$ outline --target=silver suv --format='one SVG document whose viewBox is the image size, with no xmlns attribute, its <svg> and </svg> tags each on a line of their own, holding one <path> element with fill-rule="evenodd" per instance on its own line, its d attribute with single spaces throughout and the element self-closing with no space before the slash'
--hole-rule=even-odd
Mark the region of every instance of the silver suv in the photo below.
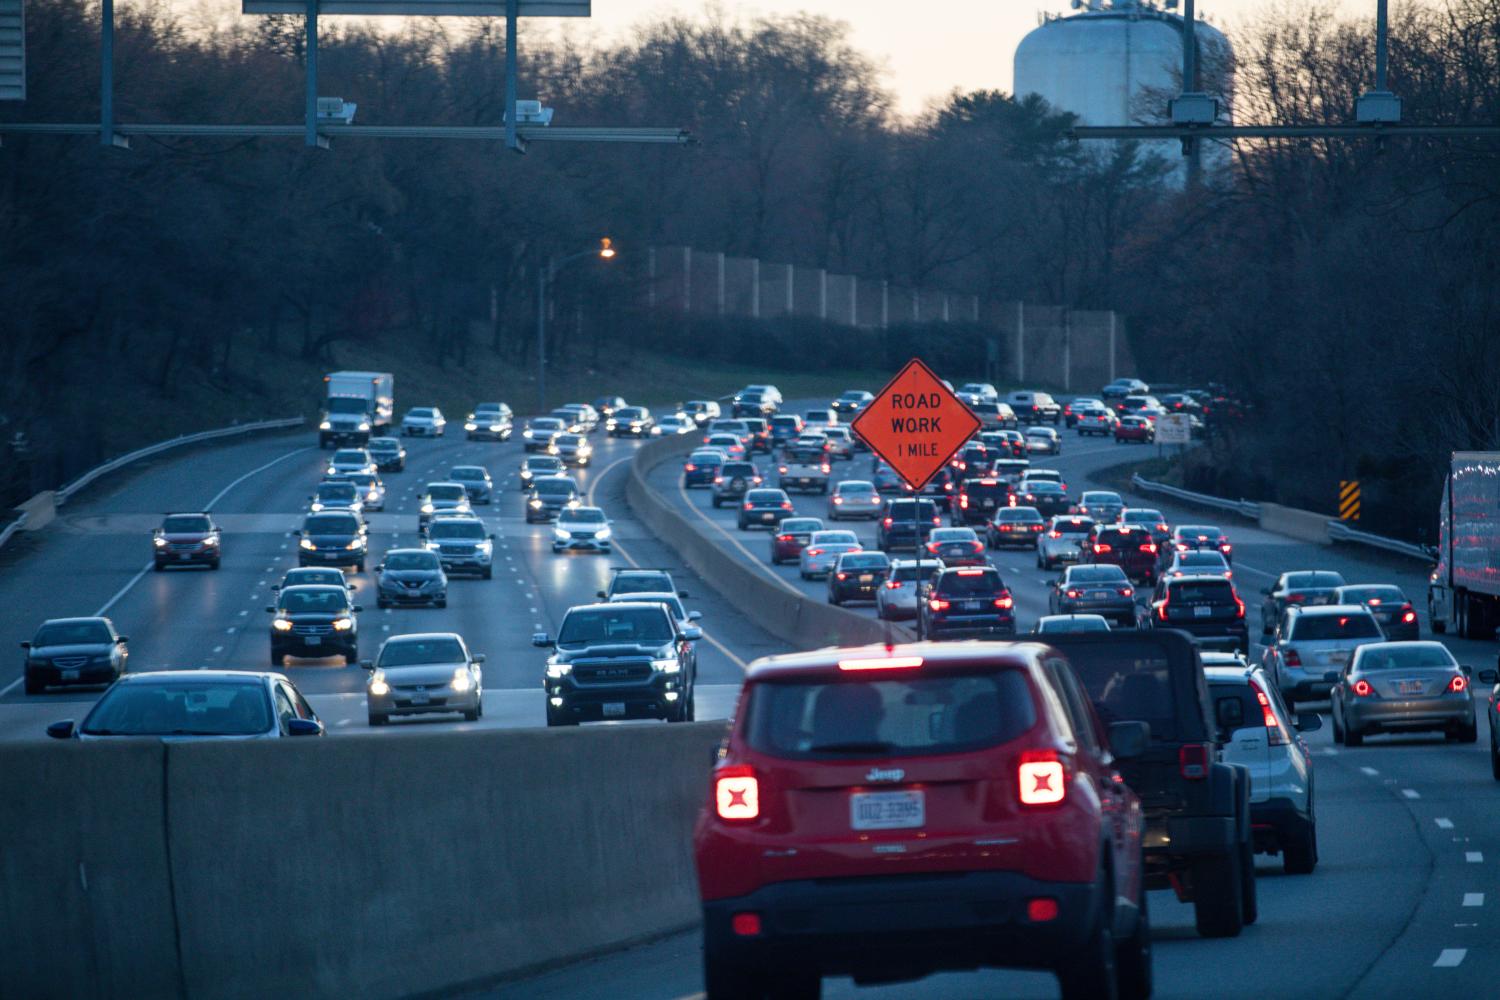
<svg viewBox="0 0 1500 1000">
<path fill-rule="evenodd" d="M 1368 607 L 1361 605 L 1319 605 L 1287 608 L 1262 655 L 1262 666 L 1272 678 L 1283 699 L 1294 707 L 1298 701 L 1324 700 L 1359 645 L 1385 641 L 1384 633 Z"/>
</svg>

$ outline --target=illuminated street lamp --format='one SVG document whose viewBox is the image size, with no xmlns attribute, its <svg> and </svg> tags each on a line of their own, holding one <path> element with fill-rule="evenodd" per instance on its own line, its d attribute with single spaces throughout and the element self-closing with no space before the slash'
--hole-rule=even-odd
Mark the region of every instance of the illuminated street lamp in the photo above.
<svg viewBox="0 0 1500 1000">
<path fill-rule="evenodd" d="M 575 261 L 594 256 L 606 260 L 615 258 L 616 252 L 609 237 L 603 237 L 597 249 L 590 249 L 573 254 L 560 260 L 550 258 L 544 268 L 538 270 L 537 319 L 538 380 L 539 394 L 539 413 L 548 413 L 546 386 L 546 351 L 545 347 L 547 296 L 548 286 L 561 268 Z"/>
</svg>

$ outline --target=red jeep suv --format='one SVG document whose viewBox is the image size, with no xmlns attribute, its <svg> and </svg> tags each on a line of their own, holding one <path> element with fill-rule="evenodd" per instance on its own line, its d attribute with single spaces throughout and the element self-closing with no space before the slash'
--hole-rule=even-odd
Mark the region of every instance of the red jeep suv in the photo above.
<svg viewBox="0 0 1500 1000">
<path fill-rule="evenodd" d="M 751 665 L 695 831 L 695 852 L 704 916 L 705 979 L 708 997 L 817 997 L 823 976 L 850 975 L 859 985 L 987 966 L 1055 971 L 1067 998 L 1148 997 L 1151 978 L 1150 937 L 1143 886 L 1141 805 L 1113 765 L 1144 751 L 1149 736 L 1143 722 L 1117 723 L 1106 734 L 1066 659 L 1044 644 L 990 642 L 837 648 L 762 659 Z"/>
</svg>

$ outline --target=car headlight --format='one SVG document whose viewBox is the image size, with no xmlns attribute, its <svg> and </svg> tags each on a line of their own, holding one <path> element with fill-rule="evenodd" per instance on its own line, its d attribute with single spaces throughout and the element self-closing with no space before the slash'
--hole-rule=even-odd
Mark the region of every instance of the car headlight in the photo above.
<svg viewBox="0 0 1500 1000">
<path fill-rule="evenodd" d="M 567 541 L 570 537 L 570 532 L 560 527 L 554 530 L 555 538 L 560 541 Z"/>
<path fill-rule="evenodd" d="M 657 426 L 653 426 L 650 433 L 654 436 L 659 436 L 662 432 L 661 427 Z"/>
<path fill-rule="evenodd" d="M 520 478 L 524 481 L 530 481 L 533 477 L 533 473 L 528 469 L 523 469 L 520 473 Z"/>
<path fill-rule="evenodd" d="M 543 501 L 539 498 L 533 497 L 529 502 L 529 506 L 535 509 L 540 509 L 543 505 Z"/>
<path fill-rule="evenodd" d="M 559 679 L 571 673 L 571 664 L 549 660 L 546 666 L 546 676 L 550 679 Z"/>
<path fill-rule="evenodd" d="M 595 539 L 608 539 L 611 535 L 611 530 L 608 526 L 595 531 Z"/>
<path fill-rule="evenodd" d="M 299 544 L 303 550 L 315 550 L 316 546 L 309 538 L 302 538 Z"/>
<path fill-rule="evenodd" d="M 652 666 L 655 671 L 663 673 L 679 673 L 681 668 L 680 662 L 676 657 L 663 659 L 652 659 Z"/>
<path fill-rule="evenodd" d="M 332 425 L 330 421 L 325 419 L 320 422 L 319 429 L 322 430 L 328 430 L 332 429 Z"/>
<path fill-rule="evenodd" d="M 153 545 L 159 548 L 168 546 L 168 542 L 166 538 L 162 536 L 153 536 Z"/>
<path fill-rule="evenodd" d="M 369 689 L 369 693 L 376 696 L 384 696 L 390 693 L 390 689 L 383 672 L 377 670 L 372 674 Z"/>
<path fill-rule="evenodd" d="M 504 429 L 503 424 L 497 424 L 491 424 L 488 429 L 493 432 L 500 432 Z"/>
<path fill-rule="evenodd" d="M 547 448 L 548 454 L 555 455 L 559 454 L 559 447 L 555 444 L 549 444 Z"/>
<path fill-rule="evenodd" d="M 523 437 L 527 438 L 531 438 L 534 436 L 532 431 L 529 427 L 523 431 Z"/>
<path fill-rule="evenodd" d="M 466 500 L 462 500 L 456 505 L 455 510 L 459 512 L 466 512 L 470 510 L 470 503 Z"/>
<path fill-rule="evenodd" d="M 465 430 L 472 431 L 477 429 L 477 425 L 474 421 L 470 420 L 465 422 Z"/>
<path fill-rule="evenodd" d="M 617 421 L 611 419 L 606 422 L 606 429 L 611 430 L 616 429 L 617 425 Z"/>
<path fill-rule="evenodd" d="M 632 421 L 630 424 L 630 430 L 640 430 L 642 426 L 642 423 L 638 421 Z"/>
<path fill-rule="evenodd" d="M 347 550 L 354 550 L 363 547 L 365 543 L 363 537 L 354 537 L 345 547 Z"/>
<path fill-rule="evenodd" d="M 571 499 L 566 505 L 568 509 L 575 509 L 581 506 L 581 502 L 577 499 Z"/>
<path fill-rule="evenodd" d="M 271 624 L 273 629 L 284 632 L 292 629 L 292 622 L 287 619 L 278 617 L 274 619 Z"/>
<path fill-rule="evenodd" d="M 345 617 L 335 619 L 332 623 L 332 627 L 337 631 L 348 631 L 354 627 L 354 623 L 353 618 Z"/>
<path fill-rule="evenodd" d="M 477 544 L 476 549 L 478 551 L 487 554 L 491 553 L 493 547 L 491 541 L 487 540 L 483 540 Z"/>
<path fill-rule="evenodd" d="M 473 679 L 466 668 L 460 667 L 455 670 L 451 683 L 452 689 L 457 692 L 467 692 L 473 687 Z"/>
<path fill-rule="evenodd" d="M 369 501 L 373 502 L 379 500 L 380 497 L 378 491 L 372 489 L 367 493 L 366 498 Z"/>
<path fill-rule="evenodd" d="M 371 430 L 371 424 L 367 421 L 362 421 L 358 426 L 358 430 L 363 431 L 367 431 Z"/>
<path fill-rule="evenodd" d="M 429 502 L 423 503 L 420 509 L 421 512 L 429 514 L 433 513 L 435 509 L 433 504 Z"/>
<path fill-rule="evenodd" d="M 318 512 L 324 509 L 324 505 L 320 502 L 315 501 L 310 504 L 310 510 L 314 512 Z"/>
<path fill-rule="evenodd" d="M 203 544 L 209 547 L 213 547 L 219 545 L 219 537 L 214 535 L 209 535 L 204 539 Z"/>
<path fill-rule="evenodd" d="M 424 547 L 429 551 L 438 551 L 440 548 L 440 543 L 432 541 L 424 542 Z"/>
</svg>

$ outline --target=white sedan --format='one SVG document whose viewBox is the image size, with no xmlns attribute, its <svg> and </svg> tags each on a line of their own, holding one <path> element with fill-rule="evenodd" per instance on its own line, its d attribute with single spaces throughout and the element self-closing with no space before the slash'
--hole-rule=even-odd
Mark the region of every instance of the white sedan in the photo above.
<svg viewBox="0 0 1500 1000">
<path fill-rule="evenodd" d="M 411 436 L 440 437 L 445 435 L 446 420 L 439 409 L 435 407 L 416 407 L 407 411 L 402 421 L 401 429 L 402 435 Z"/>
</svg>

